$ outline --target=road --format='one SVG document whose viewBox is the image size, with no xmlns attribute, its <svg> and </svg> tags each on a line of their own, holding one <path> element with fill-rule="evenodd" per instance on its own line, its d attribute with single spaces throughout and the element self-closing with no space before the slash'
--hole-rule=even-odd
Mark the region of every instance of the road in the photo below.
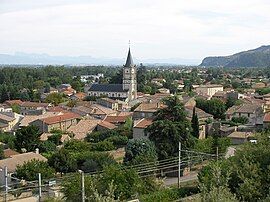
<svg viewBox="0 0 270 202">
<path fill-rule="evenodd" d="M 192 173 L 189 175 L 187 175 L 180 178 L 180 184 L 184 182 L 193 181 L 191 180 L 196 180 L 197 178 L 197 173 Z M 178 184 L 178 178 L 176 177 L 169 177 L 165 179 L 164 182 L 165 186 L 170 186 L 176 184 Z"/>
</svg>

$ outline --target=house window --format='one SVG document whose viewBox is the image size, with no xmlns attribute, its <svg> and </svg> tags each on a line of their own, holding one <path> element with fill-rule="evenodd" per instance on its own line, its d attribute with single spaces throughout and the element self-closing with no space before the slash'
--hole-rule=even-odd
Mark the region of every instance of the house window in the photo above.
<svg viewBox="0 0 270 202">
<path fill-rule="evenodd" d="M 248 113 L 248 117 L 250 117 L 250 113 Z"/>
</svg>

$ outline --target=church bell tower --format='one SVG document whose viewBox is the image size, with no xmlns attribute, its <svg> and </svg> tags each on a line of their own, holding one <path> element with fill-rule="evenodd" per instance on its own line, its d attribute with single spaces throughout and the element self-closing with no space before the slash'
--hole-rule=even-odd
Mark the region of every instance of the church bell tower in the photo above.
<svg viewBox="0 0 270 202">
<path fill-rule="evenodd" d="M 137 74 L 136 70 L 136 66 L 134 65 L 130 49 L 130 46 L 129 48 L 127 57 L 126 62 L 123 68 L 123 90 L 127 90 L 128 92 L 128 101 L 130 101 L 137 98 L 137 87 L 136 74 Z"/>
</svg>

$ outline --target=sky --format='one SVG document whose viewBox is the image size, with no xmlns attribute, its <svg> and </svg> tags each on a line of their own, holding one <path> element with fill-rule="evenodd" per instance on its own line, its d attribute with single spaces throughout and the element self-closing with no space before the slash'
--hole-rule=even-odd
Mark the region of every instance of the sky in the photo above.
<svg viewBox="0 0 270 202">
<path fill-rule="evenodd" d="M 95 57 L 122 58 L 126 56 L 129 41 L 130 39 L 133 56 L 139 60 L 150 59 L 165 59 L 172 58 L 195 59 L 202 59 L 207 56 L 227 55 L 265 45 L 270 45 L 270 0 L 264 0 L 0 0 L 0 54 L 12 54 L 16 52 L 35 53 L 44 53 L 52 55 L 61 55 L 72 56 L 87 55 Z"/>
</svg>

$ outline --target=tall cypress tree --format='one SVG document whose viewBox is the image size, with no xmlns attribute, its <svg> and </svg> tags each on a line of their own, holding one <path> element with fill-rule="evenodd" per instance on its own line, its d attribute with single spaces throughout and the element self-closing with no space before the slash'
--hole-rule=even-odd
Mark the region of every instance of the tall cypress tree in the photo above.
<svg viewBox="0 0 270 202">
<path fill-rule="evenodd" d="M 197 115 L 195 108 L 194 106 L 193 110 L 193 114 L 191 122 L 192 130 L 192 135 L 197 138 L 199 138 L 199 123 Z"/>
</svg>

